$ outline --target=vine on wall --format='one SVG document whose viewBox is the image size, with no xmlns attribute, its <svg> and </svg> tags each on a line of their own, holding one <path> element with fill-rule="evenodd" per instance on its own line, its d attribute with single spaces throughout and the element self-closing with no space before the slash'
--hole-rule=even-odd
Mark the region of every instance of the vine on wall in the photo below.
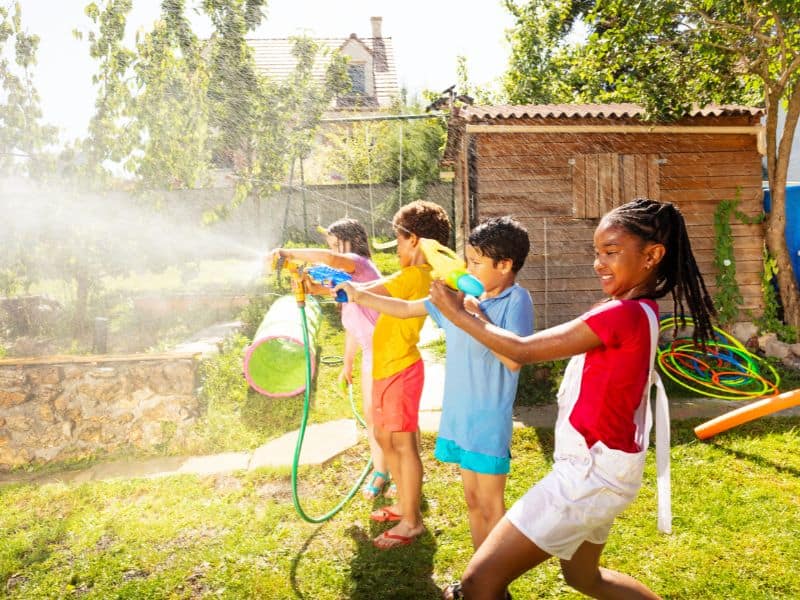
<svg viewBox="0 0 800 600">
<path fill-rule="evenodd" d="M 725 327 L 738 321 L 739 308 L 743 302 L 743 297 L 736 278 L 736 265 L 731 223 L 731 215 L 735 216 L 738 221 L 748 225 L 764 222 L 764 213 L 750 217 L 737 208 L 740 201 L 740 190 L 737 190 L 736 198 L 732 200 L 724 200 L 719 203 L 714 215 L 714 226 L 716 239 L 715 248 L 714 264 L 717 269 L 716 284 L 717 290 L 713 298 L 720 323 Z"/>
</svg>

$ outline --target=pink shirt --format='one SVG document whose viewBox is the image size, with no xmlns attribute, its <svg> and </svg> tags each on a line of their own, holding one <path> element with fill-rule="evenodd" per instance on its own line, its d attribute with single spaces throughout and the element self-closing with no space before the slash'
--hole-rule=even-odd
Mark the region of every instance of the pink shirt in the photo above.
<svg viewBox="0 0 800 600">
<path fill-rule="evenodd" d="M 586 352 L 579 395 L 569 418 L 570 423 L 584 438 L 589 449 L 599 440 L 610 448 L 632 453 L 641 451 L 634 439 L 636 428 L 634 414 L 642 399 L 644 389 L 650 370 L 650 328 L 647 315 L 638 304 L 645 301 L 658 314 L 658 305 L 650 300 L 613 300 L 597 306 L 580 317 L 603 342 L 601 346 Z"/>
<path fill-rule="evenodd" d="M 342 305 L 342 322 L 343 328 L 352 334 L 356 339 L 364 352 L 371 351 L 373 330 L 379 314 L 371 309 L 363 307 L 357 304 L 348 302 Z M 380 273 L 371 261 L 367 258 L 357 254 L 348 254 L 347 257 L 355 261 L 355 269 L 351 275 L 354 282 L 368 282 L 380 278 Z"/>
</svg>

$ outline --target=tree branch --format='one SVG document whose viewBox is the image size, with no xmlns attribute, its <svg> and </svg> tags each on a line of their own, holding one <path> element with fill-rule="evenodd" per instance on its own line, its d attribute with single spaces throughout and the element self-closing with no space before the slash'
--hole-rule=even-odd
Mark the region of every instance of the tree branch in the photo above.
<svg viewBox="0 0 800 600">
<path fill-rule="evenodd" d="M 786 37 L 785 37 L 780 17 L 774 9 L 772 11 L 772 18 L 775 22 L 775 28 L 776 32 L 775 37 L 778 43 L 778 49 L 780 56 L 781 68 L 784 72 L 786 69 Z"/>
<path fill-rule="evenodd" d="M 773 42 L 773 38 L 757 30 L 759 18 L 752 22 L 752 28 L 748 28 L 740 25 L 714 19 L 704 11 L 697 9 L 696 14 L 700 16 L 707 24 L 723 31 L 732 31 L 737 33 L 744 37 L 748 37 L 752 36 L 768 45 Z"/>
<path fill-rule="evenodd" d="M 800 68 L 800 54 L 795 55 L 791 63 L 784 71 L 778 82 L 782 89 L 787 85 L 789 80 L 794 73 Z M 800 88 L 800 83 L 796 87 Z"/>
</svg>

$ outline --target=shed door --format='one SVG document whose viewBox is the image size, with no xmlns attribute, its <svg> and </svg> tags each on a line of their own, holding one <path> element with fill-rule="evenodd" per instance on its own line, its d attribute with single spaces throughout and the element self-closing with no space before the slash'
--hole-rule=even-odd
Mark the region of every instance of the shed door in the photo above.
<svg viewBox="0 0 800 600">
<path fill-rule="evenodd" d="M 578 218 L 599 218 L 614 208 L 638 197 L 647 197 L 658 200 L 660 195 L 658 154 L 636 155 L 622 155 L 615 153 L 603 153 L 601 154 L 581 154 L 572 159 L 572 177 L 573 215 Z"/>
</svg>

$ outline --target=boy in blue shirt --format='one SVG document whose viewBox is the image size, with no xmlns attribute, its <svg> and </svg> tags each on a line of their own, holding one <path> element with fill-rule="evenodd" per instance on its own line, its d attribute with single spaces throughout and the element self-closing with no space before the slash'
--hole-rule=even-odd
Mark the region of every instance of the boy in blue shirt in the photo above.
<svg viewBox="0 0 800 600">
<path fill-rule="evenodd" d="M 473 545 L 476 550 L 505 512 L 504 489 L 510 465 L 510 443 L 512 428 L 512 408 L 517 388 L 520 364 L 490 350 L 447 320 L 428 299 L 409 301 L 377 295 L 345 283 L 336 289 L 345 289 L 350 301 L 401 318 L 419 317 L 428 313 L 445 332 L 446 346 L 445 384 L 441 421 L 434 455 L 441 461 L 460 465 Z M 514 282 L 525 261 L 530 247 L 527 231 L 511 216 L 488 219 L 471 231 L 465 251 L 468 271 L 480 280 L 486 290 L 480 298 L 466 297 L 465 307 L 478 318 L 523 336 L 533 333 L 533 306 L 529 292 Z M 378 521 L 395 521 L 399 515 L 394 505 L 375 511 L 370 517 Z"/>
</svg>

